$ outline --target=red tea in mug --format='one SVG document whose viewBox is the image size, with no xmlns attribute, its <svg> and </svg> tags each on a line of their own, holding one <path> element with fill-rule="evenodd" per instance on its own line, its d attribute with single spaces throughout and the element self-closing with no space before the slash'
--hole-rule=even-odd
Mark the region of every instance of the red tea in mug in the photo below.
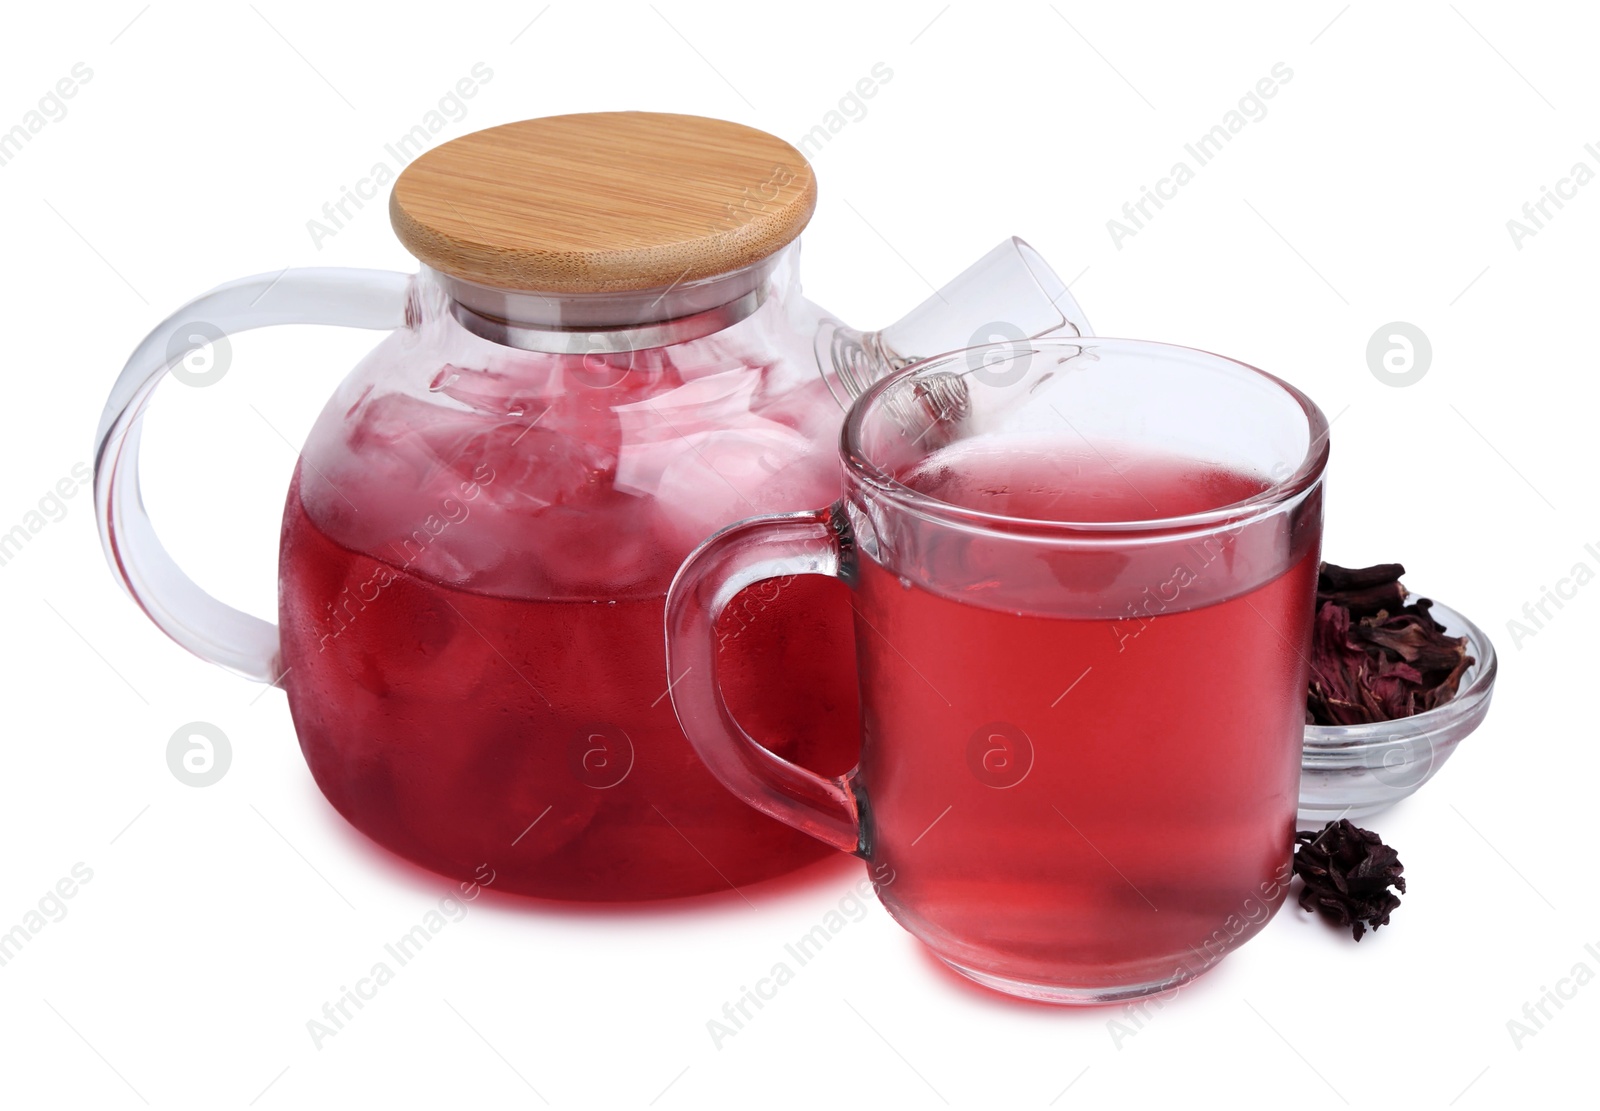
<svg viewBox="0 0 1600 1111">
<path fill-rule="evenodd" d="M 981 580 L 952 595 L 932 592 L 863 556 L 857 567 L 857 654 L 867 702 L 859 784 L 868 799 L 862 836 L 897 878 L 880 893 L 892 912 L 954 963 L 1017 982 L 1113 986 L 1167 980 L 1187 966 L 1196 973 L 1261 927 L 1282 901 L 1297 797 L 1309 620 L 1318 558 L 1314 549 L 1268 581 L 1195 605 L 1184 590 L 1226 571 L 1230 548 L 1219 544 L 1182 553 L 1150 594 L 1127 600 L 1116 584 L 1105 587 L 1105 617 L 1090 618 L 993 605 Z M 1120 457 L 1116 468 L 1093 454 L 1066 459 L 946 450 L 901 479 L 913 489 L 950 503 L 1031 520 L 1110 521 L 1190 514 L 1245 500 L 1266 490 L 1263 479 L 1155 454 Z M 1034 554 L 1023 547 L 991 567 L 995 576 L 1023 576 Z"/>
<path fill-rule="evenodd" d="M 680 722 L 713 773 L 744 801 L 870 863 L 881 900 L 903 926 L 959 972 L 1000 991 L 1061 1003 L 1100 1002 L 1161 991 L 1201 973 L 1260 929 L 1284 899 L 1292 853 L 1327 447 L 1325 418 L 1303 394 L 1251 367 L 1203 352 L 1137 341 L 1084 338 L 997 345 L 930 360 L 882 381 L 853 405 L 842 441 L 845 497 L 816 513 L 754 518 L 709 540 L 685 563 L 668 597 L 668 636 Z M 863 740 L 856 769 L 832 779 L 767 755 L 723 700 L 711 660 L 716 624 L 734 587 L 804 572 L 838 577 L 851 587 Z"/>
</svg>

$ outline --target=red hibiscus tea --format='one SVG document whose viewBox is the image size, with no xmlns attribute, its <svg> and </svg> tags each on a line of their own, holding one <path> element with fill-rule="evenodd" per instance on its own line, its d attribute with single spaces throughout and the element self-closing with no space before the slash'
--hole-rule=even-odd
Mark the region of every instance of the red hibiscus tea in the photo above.
<svg viewBox="0 0 1600 1111">
<path fill-rule="evenodd" d="M 864 841 L 897 878 L 880 892 L 889 909 L 947 960 L 965 969 L 1022 983 L 1115 987 L 1160 982 L 1200 971 L 1263 926 L 1285 896 L 1297 795 L 1308 639 L 1317 562 L 1314 549 L 1265 582 L 1233 591 L 1204 581 L 1226 573 L 1233 547 L 1226 537 L 1176 554 L 1156 581 L 1133 597 L 1121 583 L 1075 591 L 1070 612 L 992 604 L 986 597 L 988 578 L 1026 579 L 1036 554 L 1023 547 L 1002 552 L 985 577 L 958 590 L 936 593 L 865 557 L 858 562 L 857 647 L 862 688 L 869 691 L 858 785 L 870 802 L 862 816 Z M 1066 460 L 969 453 L 957 461 L 942 453 L 902 480 L 943 501 L 1034 520 L 1113 521 L 1198 513 L 1263 493 L 1263 479 L 1155 455 L 1108 461 L 1092 455 Z"/>
<path fill-rule="evenodd" d="M 881 901 L 912 934 L 963 975 L 1005 992 L 1060 1003 L 1102 1002 L 1164 990 L 1205 970 L 1259 930 L 1282 902 L 1290 874 L 1327 451 L 1325 418 L 1303 394 L 1251 367 L 1201 352 L 1138 341 L 1082 339 L 991 346 L 910 367 L 873 388 L 851 409 L 842 442 L 846 495 L 816 514 L 756 518 L 709 541 L 682 568 L 668 598 L 669 656 L 676 675 L 693 668 L 672 694 L 687 735 L 715 775 L 746 802 L 870 863 Z M 724 703 L 714 672 L 717 621 L 733 588 L 801 572 L 835 575 L 851 586 L 862 724 L 858 767 L 834 780 L 766 755 Z"/>
<path fill-rule="evenodd" d="M 662 605 L 672 572 L 695 542 L 713 529 L 667 501 L 617 490 L 617 457 L 637 471 L 702 460 L 718 441 L 692 446 L 663 432 L 659 444 L 627 440 L 613 409 L 634 402 L 652 403 L 684 384 L 672 368 L 565 396 L 535 424 L 506 420 L 512 390 L 541 379 L 463 372 L 440 391 L 477 404 L 441 415 L 401 395 L 373 401 L 340 431 L 358 450 L 332 452 L 296 472 L 285 508 L 281 565 L 282 662 L 300 744 L 320 788 L 343 816 L 388 849 L 455 879 L 493 871 L 495 890 L 560 899 L 653 899 L 727 890 L 797 868 L 826 854 L 824 846 L 746 807 L 720 788 L 689 746 L 673 714 L 662 650 Z M 753 588 L 723 615 L 724 673 L 736 711 L 772 732 L 774 752 L 823 771 L 842 772 L 851 762 L 857 724 L 849 610 L 840 585 L 812 577 Z M 755 467 L 745 490 L 705 472 L 714 489 L 680 493 L 713 516 L 724 513 L 715 497 L 799 504 L 836 495 L 840 481 L 827 456 L 812 452 L 782 472 L 792 491 Z M 691 417 L 677 412 L 675 429 L 691 432 Z"/>
</svg>

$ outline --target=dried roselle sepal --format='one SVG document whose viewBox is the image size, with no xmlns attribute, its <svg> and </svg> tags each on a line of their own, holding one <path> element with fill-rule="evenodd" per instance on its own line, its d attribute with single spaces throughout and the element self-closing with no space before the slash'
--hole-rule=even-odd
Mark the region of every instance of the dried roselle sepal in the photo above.
<svg viewBox="0 0 1600 1111">
<path fill-rule="evenodd" d="M 1352 569 L 1324 562 L 1320 566 L 1317 585 L 1318 609 L 1327 601 L 1335 601 L 1357 619 L 1385 611 L 1397 611 L 1405 604 L 1406 592 L 1399 579 L 1405 573 L 1401 564 L 1384 564 Z"/>
<path fill-rule="evenodd" d="M 1354 569 L 1324 563 L 1319 572 L 1306 721 L 1318 725 L 1356 725 L 1407 717 L 1439 706 L 1455 696 L 1465 670 L 1475 661 L 1466 652 L 1466 639 L 1444 636 L 1444 627 L 1431 616 L 1429 598 L 1411 598 L 1399 580 L 1405 569 L 1397 563 Z"/>
<path fill-rule="evenodd" d="M 1366 648 L 1353 626 L 1349 613 L 1336 603 L 1326 601 L 1320 609 L 1314 626 L 1308 689 L 1307 722 L 1322 725 L 1355 725 L 1407 716 L 1415 712 L 1415 693 L 1422 688 L 1422 674 L 1401 660 L 1388 658 L 1383 652 Z"/>
<path fill-rule="evenodd" d="M 1328 823 L 1320 832 L 1304 831 L 1297 833 L 1294 871 L 1304 882 L 1298 901 L 1303 910 L 1316 911 L 1333 924 L 1350 927 L 1355 940 L 1359 941 L 1368 927 L 1373 930 L 1390 923 L 1390 914 L 1400 906 L 1400 898 L 1389 889 L 1406 892 L 1403 867 L 1395 850 L 1383 843 L 1377 833 L 1359 828 L 1346 819 Z"/>
<path fill-rule="evenodd" d="M 1350 641 L 1350 613 L 1334 601 L 1321 603 L 1314 623 L 1310 657 L 1307 715 L 1310 723 L 1325 725 L 1350 725 L 1372 720 L 1376 708 L 1370 704 L 1369 656 L 1361 646 Z"/>
</svg>

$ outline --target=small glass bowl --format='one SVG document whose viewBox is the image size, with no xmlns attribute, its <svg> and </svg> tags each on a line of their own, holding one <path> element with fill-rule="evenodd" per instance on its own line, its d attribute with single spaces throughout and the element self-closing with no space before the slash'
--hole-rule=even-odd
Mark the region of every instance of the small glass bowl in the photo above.
<svg viewBox="0 0 1600 1111">
<path fill-rule="evenodd" d="M 1447 635 L 1467 638 L 1467 651 L 1475 661 L 1464 674 L 1455 698 L 1432 710 L 1399 720 L 1347 726 L 1305 726 L 1298 818 L 1300 827 L 1316 829 L 1341 817 L 1357 820 L 1379 812 L 1413 793 L 1439 770 L 1461 741 L 1479 725 L 1488 710 L 1497 671 L 1496 652 L 1485 633 L 1460 614 L 1435 601 L 1430 612 L 1445 627 Z"/>
</svg>

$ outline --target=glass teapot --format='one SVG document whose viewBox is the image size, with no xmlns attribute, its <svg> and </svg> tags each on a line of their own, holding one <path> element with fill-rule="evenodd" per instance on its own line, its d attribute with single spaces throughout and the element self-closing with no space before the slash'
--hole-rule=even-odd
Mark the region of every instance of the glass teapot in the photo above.
<svg viewBox="0 0 1600 1111">
<path fill-rule="evenodd" d="M 792 145 L 741 124 L 687 116 L 629 112 L 573 115 L 511 123 L 464 136 L 421 155 L 396 178 L 389 209 L 396 234 L 423 265 L 418 273 L 298 268 L 228 283 L 184 306 L 142 341 L 115 384 L 100 425 L 95 460 L 96 509 L 104 550 L 117 577 L 160 630 L 203 659 L 285 690 L 302 749 L 318 786 L 346 820 L 391 851 L 456 880 L 494 871 L 496 890 L 567 900 L 634 900 L 705 893 L 781 874 L 828 853 L 826 846 L 739 803 L 702 766 L 673 716 L 662 613 L 670 577 L 698 542 L 740 517 L 830 503 L 842 485 L 834 452 L 844 405 L 880 376 L 915 359 L 993 339 L 1088 333 L 1082 313 L 1047 265 L 1019 239 L 1004 242 L 894 326 L 863 334 L 819 309 L 800 294 L 797 239 L 816 205 L 813 171 Z M 310 433 L 288 492 L 281 537 L 277 626 L 206 595 L 165 552 L 141 503 L 138 462 L 141 417 L 160 381 L 200 347 L 234 331 L 289 323 L 346 325 L 390 332 L 339 386 Z M 721 677 L 731 708 L 783 758 L 831 775 L 853 763 L 858 726 L 851 612 L 835 584 L 808 576 L 761 582 L 728 605 L 718 636 L 740 642 Z"/>
</svg>

